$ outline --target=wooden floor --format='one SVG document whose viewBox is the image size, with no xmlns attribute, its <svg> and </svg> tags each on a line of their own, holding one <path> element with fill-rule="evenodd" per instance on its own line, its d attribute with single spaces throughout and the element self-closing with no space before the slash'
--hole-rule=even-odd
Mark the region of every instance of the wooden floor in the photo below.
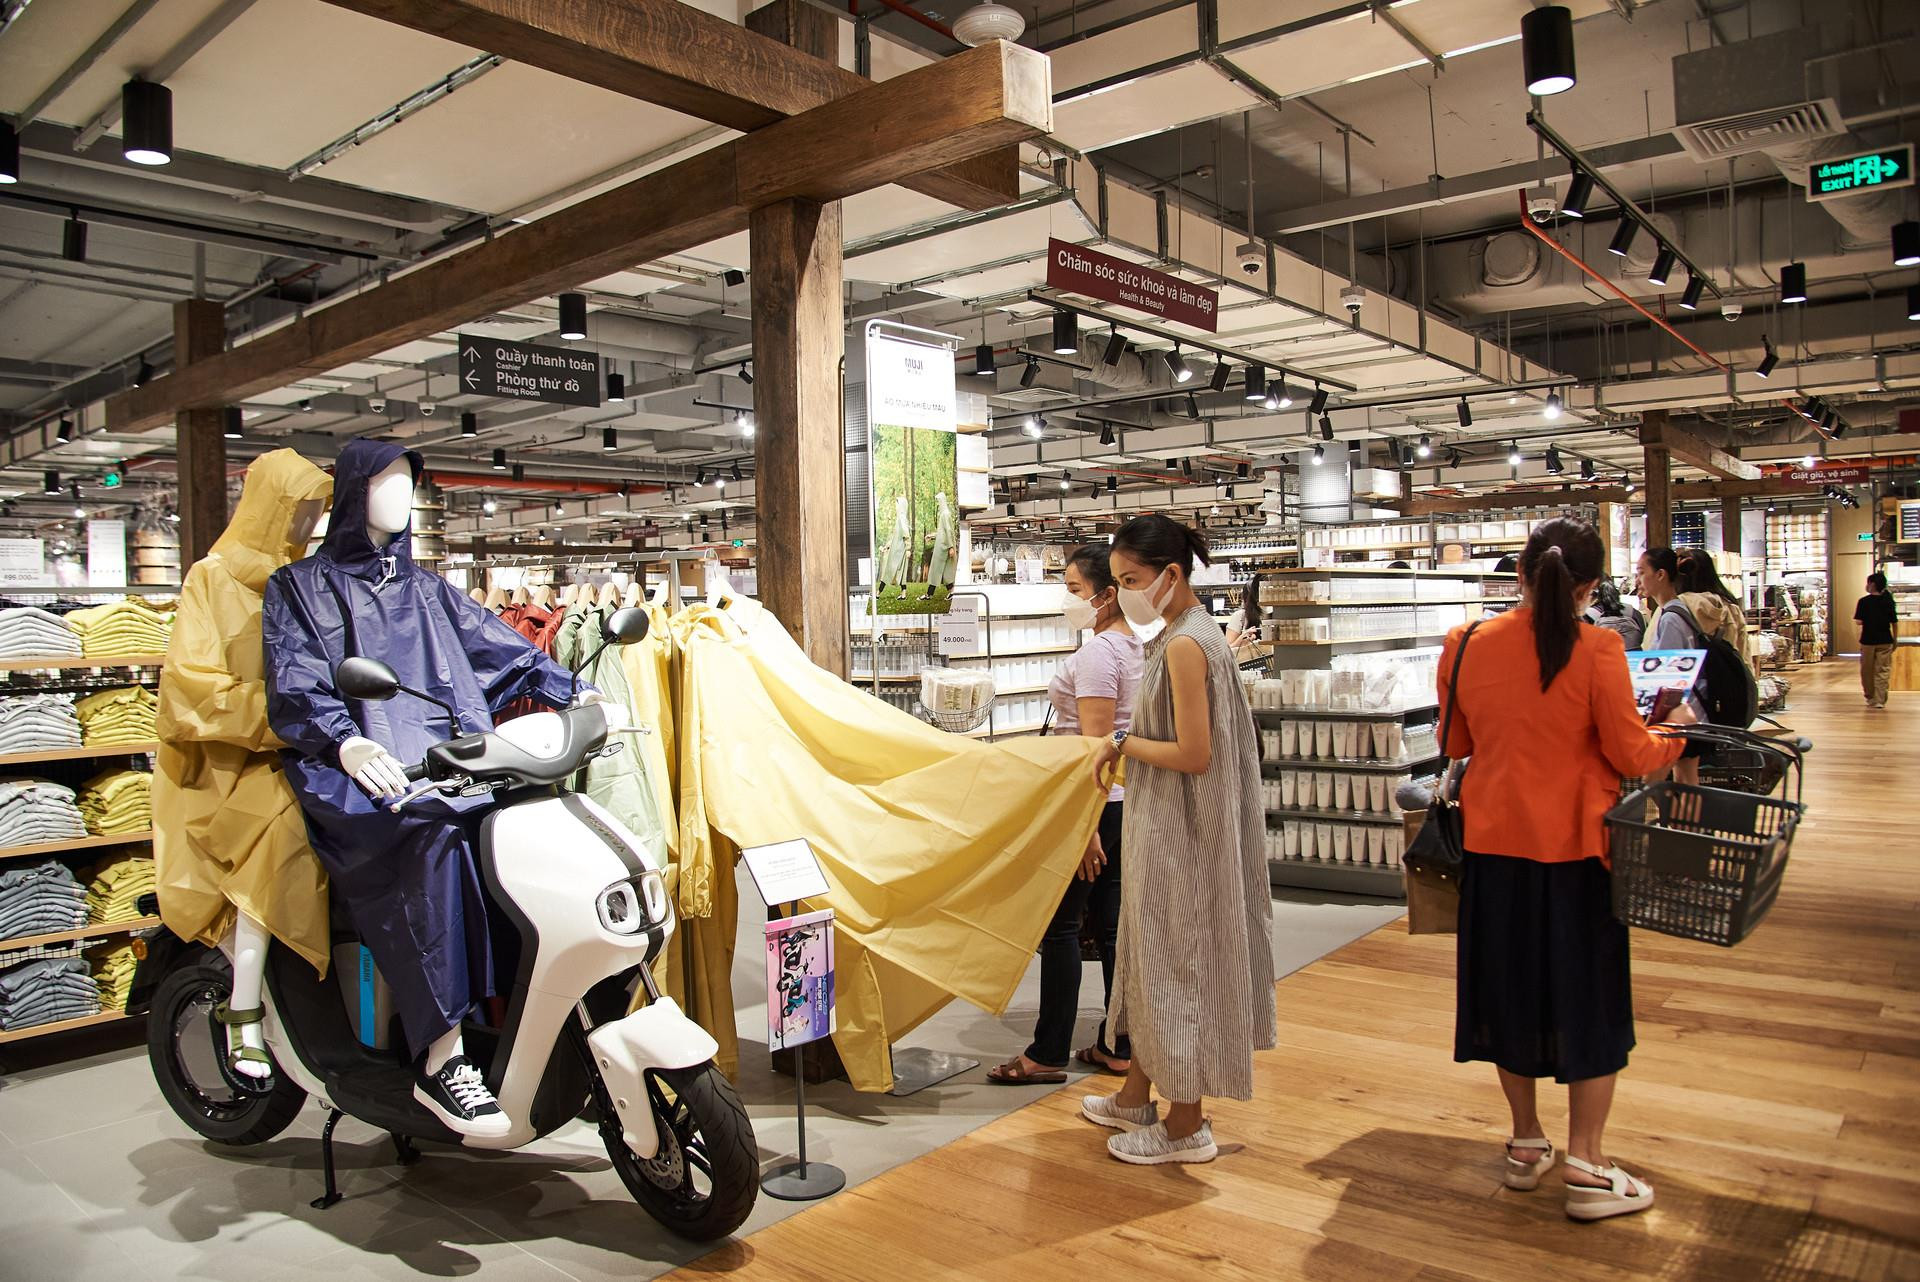
<svg viewBox="0 0 1920 1282">
<path fill-rule="evenodd" d="M 1920 1278 L 1920 694 L 1895 694 L 1887 711 L 1864 710 L 1851 661 L 1796 670 L 1789 722 L 1818 744 L 1806 791 L 1811 808 L 1775 911 L 1754 937 L 1732 951 L 1634 932 L 1638 1049 L 1622 1081 L 1609 1136 L 1611 1155 L 1656 1184 L 1658 1205 L 1643 1216 L 1584 1227 L 1564 1219 L 1553 1179 L 1532 1195 L 1505 1191 L 1497 1180 L 1507 1114 L 1489 1068 L 1451 1063 L 1452 937 L 1410 937 L 1399 924 L 1343 949 L 1277 986 L 1283 1047 L 1259 1057 L 1256 1101 L 1212 1107 L 1222 1158 L 1204 1167 L 1129 1168 L 1105 1156 L 1104 1133 L 1076 1117 L 1085 1083 L 1059 1091 L 956 1142 L 704 1258 L 673 1277 L 719 1274 L 765 1280 L 1147 1278 L 1379 1280 L 1720 1279 L 1747 1282 Z M 1564 1091 L 1544 1089 L 1549 1134 L 1565 1139 Z"/>
</svg>

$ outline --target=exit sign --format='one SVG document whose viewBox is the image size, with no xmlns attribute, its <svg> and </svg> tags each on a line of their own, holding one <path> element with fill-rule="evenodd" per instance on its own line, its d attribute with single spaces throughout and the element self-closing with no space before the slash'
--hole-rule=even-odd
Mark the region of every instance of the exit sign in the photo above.
<svg viewBox="0 0 1920 1282">
<path fill-rule="evenodd" d="M 1809 199 L 1817 201 L 1836 198 L 1864 191 L 1891 189 L 1914 184 L 1912 144 L 1902 144 L 1896 147 L 1815 163 L 1809 166 L 1807 189 Z"/>
</svg>

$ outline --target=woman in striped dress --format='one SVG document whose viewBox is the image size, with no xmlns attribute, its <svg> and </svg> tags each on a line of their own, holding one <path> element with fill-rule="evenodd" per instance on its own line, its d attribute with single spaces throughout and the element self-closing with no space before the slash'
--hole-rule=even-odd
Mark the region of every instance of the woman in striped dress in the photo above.
<svg viewBox="0 0 1920 1282">
<path fill-rule="evenodd" d="M 1165 629 L 1149 643 L 1131 731 L 1115 731 L 1094 770 L 1103 788 L 1121 756 L 1128 758 L 1121 917 L 1109 1028 L 1131 1037 L 1134 1060 L 1120 1092 L 1082 1100 L 1087 1120 L 1121 1131 L 1107 1145 L 1114 1158 L 1137 1164 L 1210 1161 L 1217 1153 L 1203 1097 L 1251 1098 L 1253 1051 L 1276 1045 L 1271 913 L 1256 732 L 1231 652 L 1221 631 L 1189 586 L 1194 562 L 1209 563 L 1204 537 L 1168 517 L 1150 514 L 1125 523 L 1114 538 L 1109 561 L 1124 613 L 1136 627 L 1160 619 Z M 1155 1084 L 1170 1106 L 1163 1122 L 1152 1094 Z"/>
</svg>

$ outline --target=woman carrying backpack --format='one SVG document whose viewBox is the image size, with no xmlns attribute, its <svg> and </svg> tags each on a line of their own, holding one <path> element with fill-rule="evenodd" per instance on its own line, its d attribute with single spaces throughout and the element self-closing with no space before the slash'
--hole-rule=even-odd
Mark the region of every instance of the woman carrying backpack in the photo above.
<svg viewBox="0 0 1920 1282">
<path fill-rule="evenodd" d="M 1688 549 L 1678 553 L 1678 602 L 1691 613 L 1701 632 L 1708 637 L 1723 639 L 1733 646 L 1751 672 L 1752 667 L 1751 642 L 1747 620 L 1739 601 L 1725 585 L 1711 559 L 1703 550 Z"/>
<path fill-rule="evenodd" d="M 1624 602 L 1617 588 L 1609 579 L 1603 578 L 1597 581 L 1593 596 L 1593 603 L 1584 616 L 1588 622 L 1615 632 L 1620 635 L 1626 650 L 1635 651 L 1641 649 L 1646 621 L 1640 611 Z"/>
</svg>

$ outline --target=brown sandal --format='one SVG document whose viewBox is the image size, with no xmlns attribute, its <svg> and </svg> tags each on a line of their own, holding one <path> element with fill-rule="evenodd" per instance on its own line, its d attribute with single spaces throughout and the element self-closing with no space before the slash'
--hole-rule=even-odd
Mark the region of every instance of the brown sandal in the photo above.
<svg viewBox="0 0 1920 1282">
<path fill-rule="evenodd" d="M 1079 1062 L 1111 1074 L 1124 1076 L 1130 1071 L 1131 1060 L 1108 1056 L 1096 1046 L 1089 1046 L 1076 1053 L 1075 1059 Z"/>
<path fill-rule="evenodd" d="M 989 1070 L 986 1079 L 990 1084 L 1009 1085 L 1064 1084 L 1067 1080 L 1065 1069 L 1051 1069 L 1043 1066 L 1039 1072 L 1030 1072 L 1025 1068 L 1022 1056 L 1017 1055 L 1011 1059 Z"/>
</svg>

